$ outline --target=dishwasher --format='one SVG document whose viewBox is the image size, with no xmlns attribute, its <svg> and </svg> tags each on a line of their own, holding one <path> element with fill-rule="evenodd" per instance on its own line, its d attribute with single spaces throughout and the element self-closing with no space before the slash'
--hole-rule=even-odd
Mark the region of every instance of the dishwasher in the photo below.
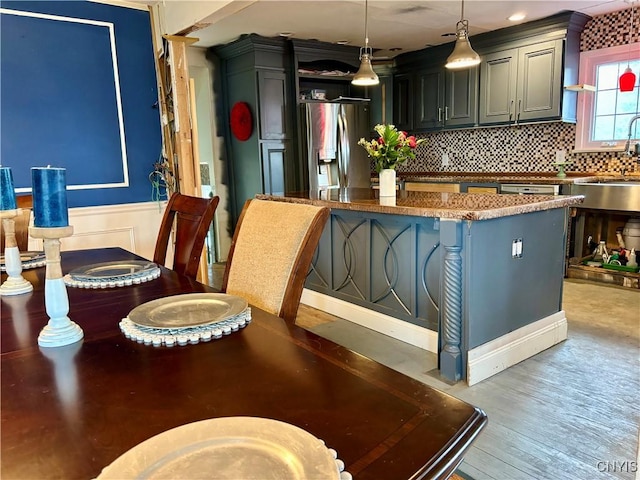
<svg viewBox="0 0 640 480">
<path fill-rule="evenodd" d="M 500 194 L 524 194 L 547 195 L 559 195 L 560 189 L 560 185 L 544 184 L 500 184 Z"/>
</svg>

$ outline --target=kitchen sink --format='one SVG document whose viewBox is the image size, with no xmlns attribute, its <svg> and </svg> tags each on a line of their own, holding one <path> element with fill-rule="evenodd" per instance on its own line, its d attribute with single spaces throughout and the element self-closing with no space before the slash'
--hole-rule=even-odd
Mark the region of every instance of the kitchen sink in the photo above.
<svg viewBox="0 0 640 480">
<path fill-rule="evenodd" d="M 638 212 L 640 209 L 640 180 L 634 178 L 633 180 L 617 180 L 610 182 L 576 183 L 571 186 L 571 195 L 585 195 L 584 202 L 578 206 L 581 208 L 586 208 L 608 210 Z"/>
</svg>

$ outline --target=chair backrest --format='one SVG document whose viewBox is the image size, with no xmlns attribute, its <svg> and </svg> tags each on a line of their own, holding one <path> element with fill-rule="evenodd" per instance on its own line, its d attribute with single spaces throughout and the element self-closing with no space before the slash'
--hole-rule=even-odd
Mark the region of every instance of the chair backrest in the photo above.
<svg viewBox="0 0 640 480">
<path fill-rule="evenodd" d="M 175 219 L 175 238 L 173 270 L 195 279 L 197 274 L 201 255 L 209 228 L 219 201 L 219 197 L 215 196 L 211 198 L 202 198 L 184 195 L 179 193 L 174 193 L 170 198 L 163 216 L 158 235 L 153 259 L 155 263 L 163 265 L 166 260 L 166 254 Z"/>
<path fill-rule="evenodd" d="M 31 213 L 33 205 L 32 194 L 27 194 L 25 195 L 16 195 L 16 204 L 18 209 L 20 209 L 19 214 L 14 219 L 16 242 L 20 252 L 25 252 L 28 250 L 29 236 L 28 230 L 31 219 Z M 0 254 L 4 255 L 5 239 L 4 229 L 2 226 L 2 222 L 0 222 Z"/>
<path fill-rule="evenodd" d="M 252 199 L 245 203 L 236 227 L 227 260 L 222 286 L 223 292 L 244 297 L 249 303 L 278 316 L 294 324 L 305 280 L 308 274 L 312 259 L 329 214 L 329 208 L 302 204 Z"/>
</svg>

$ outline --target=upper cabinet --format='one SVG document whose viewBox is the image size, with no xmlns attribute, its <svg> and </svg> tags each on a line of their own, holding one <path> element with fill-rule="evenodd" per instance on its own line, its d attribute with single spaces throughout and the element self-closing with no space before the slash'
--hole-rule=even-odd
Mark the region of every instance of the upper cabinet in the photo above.
<svg viewBox="0 0 640 480">
<path fill-rule="evenodd" d="M 413 85 L 414 75 L 411 73 L 396 73 L 393 78 L 393 122 L 399 130 L 409 131 L 414 129 L 413 110 L 414 103 L 413 100 Z"/>
<path fill-rule="evenodd" d="M 257 69 L 260 118 L 259 124 L 260 132 L 260 138 L 264 140 L 285 139 L 288 135 L 290 130 L 288 113 L 289 109 L 288 79 L 284 71 L 276 71 L 261 69 Z"/>
<path fill-rule="evenodd" d="M 403 129 L 421 131 L 489 125 L 560 120 L 570 122 L 576 121 L 576 93 L 563 87 L 578 83 L 579 50 L 580 34 L 589 16 L 576 12 L 566 11 L 547 18 L 474 36 L 469 40 L 482 59 L 480 67 L 463 70 L 447 70 L 444 66 L 447 57 L 453 49 L 453 43 L 428 48 L 396 57 L 396 71 L 394 77 L 394 122 Z"/>
<path fill-rule="evenodd" d="M 425 131 L 474 126 L 477 122 L 478 102 L 478 68 L 453 71 L 444 67 L 450 48 L 446 45 L 427 49 L 428 57 L 423 51 L 407 54 L 397 59 L 396 73 L 394 77 L 394 123 L 403 130 Z"/>
<path fill-rule="evenodd" d="M 496 52 L 484 56 L 481 65 L 482 86 L 480 96 L 480 124 L 484 125 L 500 123 L 517 123 L 531 121 L 563 119 L 563 75 L 562 66 L 564 41 L 559 39 L 553 41 L 543 42 L 523 47 Z"/>
<path fill-rule="evenodd" d="M 442 67 L 437 67 L 417 72 L 415 76 L 414 128 L 430 130 L 455 127 L 472 126 L 476 124 L 477 118 L 477 90 L 478 68 L 459 70 L 448 70 Z"/>
</svg>

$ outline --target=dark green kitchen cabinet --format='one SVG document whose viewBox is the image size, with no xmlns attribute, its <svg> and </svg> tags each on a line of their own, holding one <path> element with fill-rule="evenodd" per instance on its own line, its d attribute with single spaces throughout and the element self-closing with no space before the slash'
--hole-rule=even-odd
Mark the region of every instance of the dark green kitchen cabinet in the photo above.
<svg viewBox="0 0 640 480">
<path fill-rule="evenodd" d="M 414 130 L 413 119 L 413 107 L 414 103 L 413 94 L 413 75 L 408 73 L 403 73 L 394 75 L 393 80 L 393 122 L 399 130 L 410 131 Z"/>
<path fill-rule="evenodd" d="M 459 70 L 448 70 L 442 67 L 436 67 L 420 71 L 416 75 L 414 81 L 415 86 L 414 125 L 415 130 L 436 130 L 445 128 L 471 126 L 475 125 L 477 118 L 477 92 L 478 68 Z"/>
<path fill-rule="evenodd" d="M 289 115 L 288 115 L 290 99 L 287 75 L 283 72 L 267 70 L 262 69 L 257 71 L 258 79 L 258 86 L 260 119 L 259 123 L 260 133 L 260 138 L 264 140 L 280 140 L 288 138 L 290 127 Z"/>
<path fill-rule="evenodd" d="M 263 185 L 262 186 L 262 192 L 266 194 L 281 195 L 290 190 L 285 183 L 287 166 L 290 154 L 290 141 L 263 141 L 261 144 L 261 164 Z"/>
<path fill-rule="evenodd" d="M 445 83 L 444 79 L 445 75 L 441 68 L 433 68 L 416 72 L 414 79 L 414 120 L 413 125 L 414 129 L 419 130 L 441 128 L 443 119 L 444 107 L 444 95 Z"/>
<path fill-rule="evenodd" d="M 553 120 L 562 118 L 561 102 L 563 93 L 563 40 L 559 39 L 492 53 L 485 55 L 481 64 L 480 124 L 515 123 L 539 120 Z"/>
<path fill-rule="evenodd" d="M 277 38 L 267 38 L 252 34 L 244 36 L 232 43 L 210 49 L 213 59 L 220 64 L 218 81 L 214 87 L 221 105 L 216 106 L 219 117 L 217 122 L 224 134 L 227 171 L 230 187 L 232 215 L 235 223 L 246 200 L 260 193 L 270 193 L 283 192 L 288 188 L 295 191 L 296 179 L 295 157 L 290 154 L 290 145 L 295 137 L 293 116 L 295 111 L 293 99 L 290 49 L 285 39 Z M 237 102 L 248 103 L 252 116 L 252 134 L 247 140 L 240 140 L 232 132 L 230 126 L 230 111 Z"/>
<path fill-rule="evenodd" d="M 392 63 L 381 65 L 375 65 L 374 70 L 379 78 L 379 84 L 374 86 L 368 87 L 367 91 L 370 99 L 370 118 L 371 128 L 378 124 L 393 124 L 393 72 Z"/>
<path fill-rule="evenodd" d="M 482 61 L 478 67 L 460 70 L 449 70 L 444 67 L 447 58 L 454 49 L 453 42 L 395 56 L 394 86 L 394 122 L 404 130 L 420 132 L 488 125 L 502 125 L 546 121 L 560 121 L 576 123 L 577 93 L 564 87 L 578 83 L 578 74 L 581 32 L 590 17 L 579 12 L 564 11 L 553 16 L 472 36 L 470 40 Z"/>
</svg>

